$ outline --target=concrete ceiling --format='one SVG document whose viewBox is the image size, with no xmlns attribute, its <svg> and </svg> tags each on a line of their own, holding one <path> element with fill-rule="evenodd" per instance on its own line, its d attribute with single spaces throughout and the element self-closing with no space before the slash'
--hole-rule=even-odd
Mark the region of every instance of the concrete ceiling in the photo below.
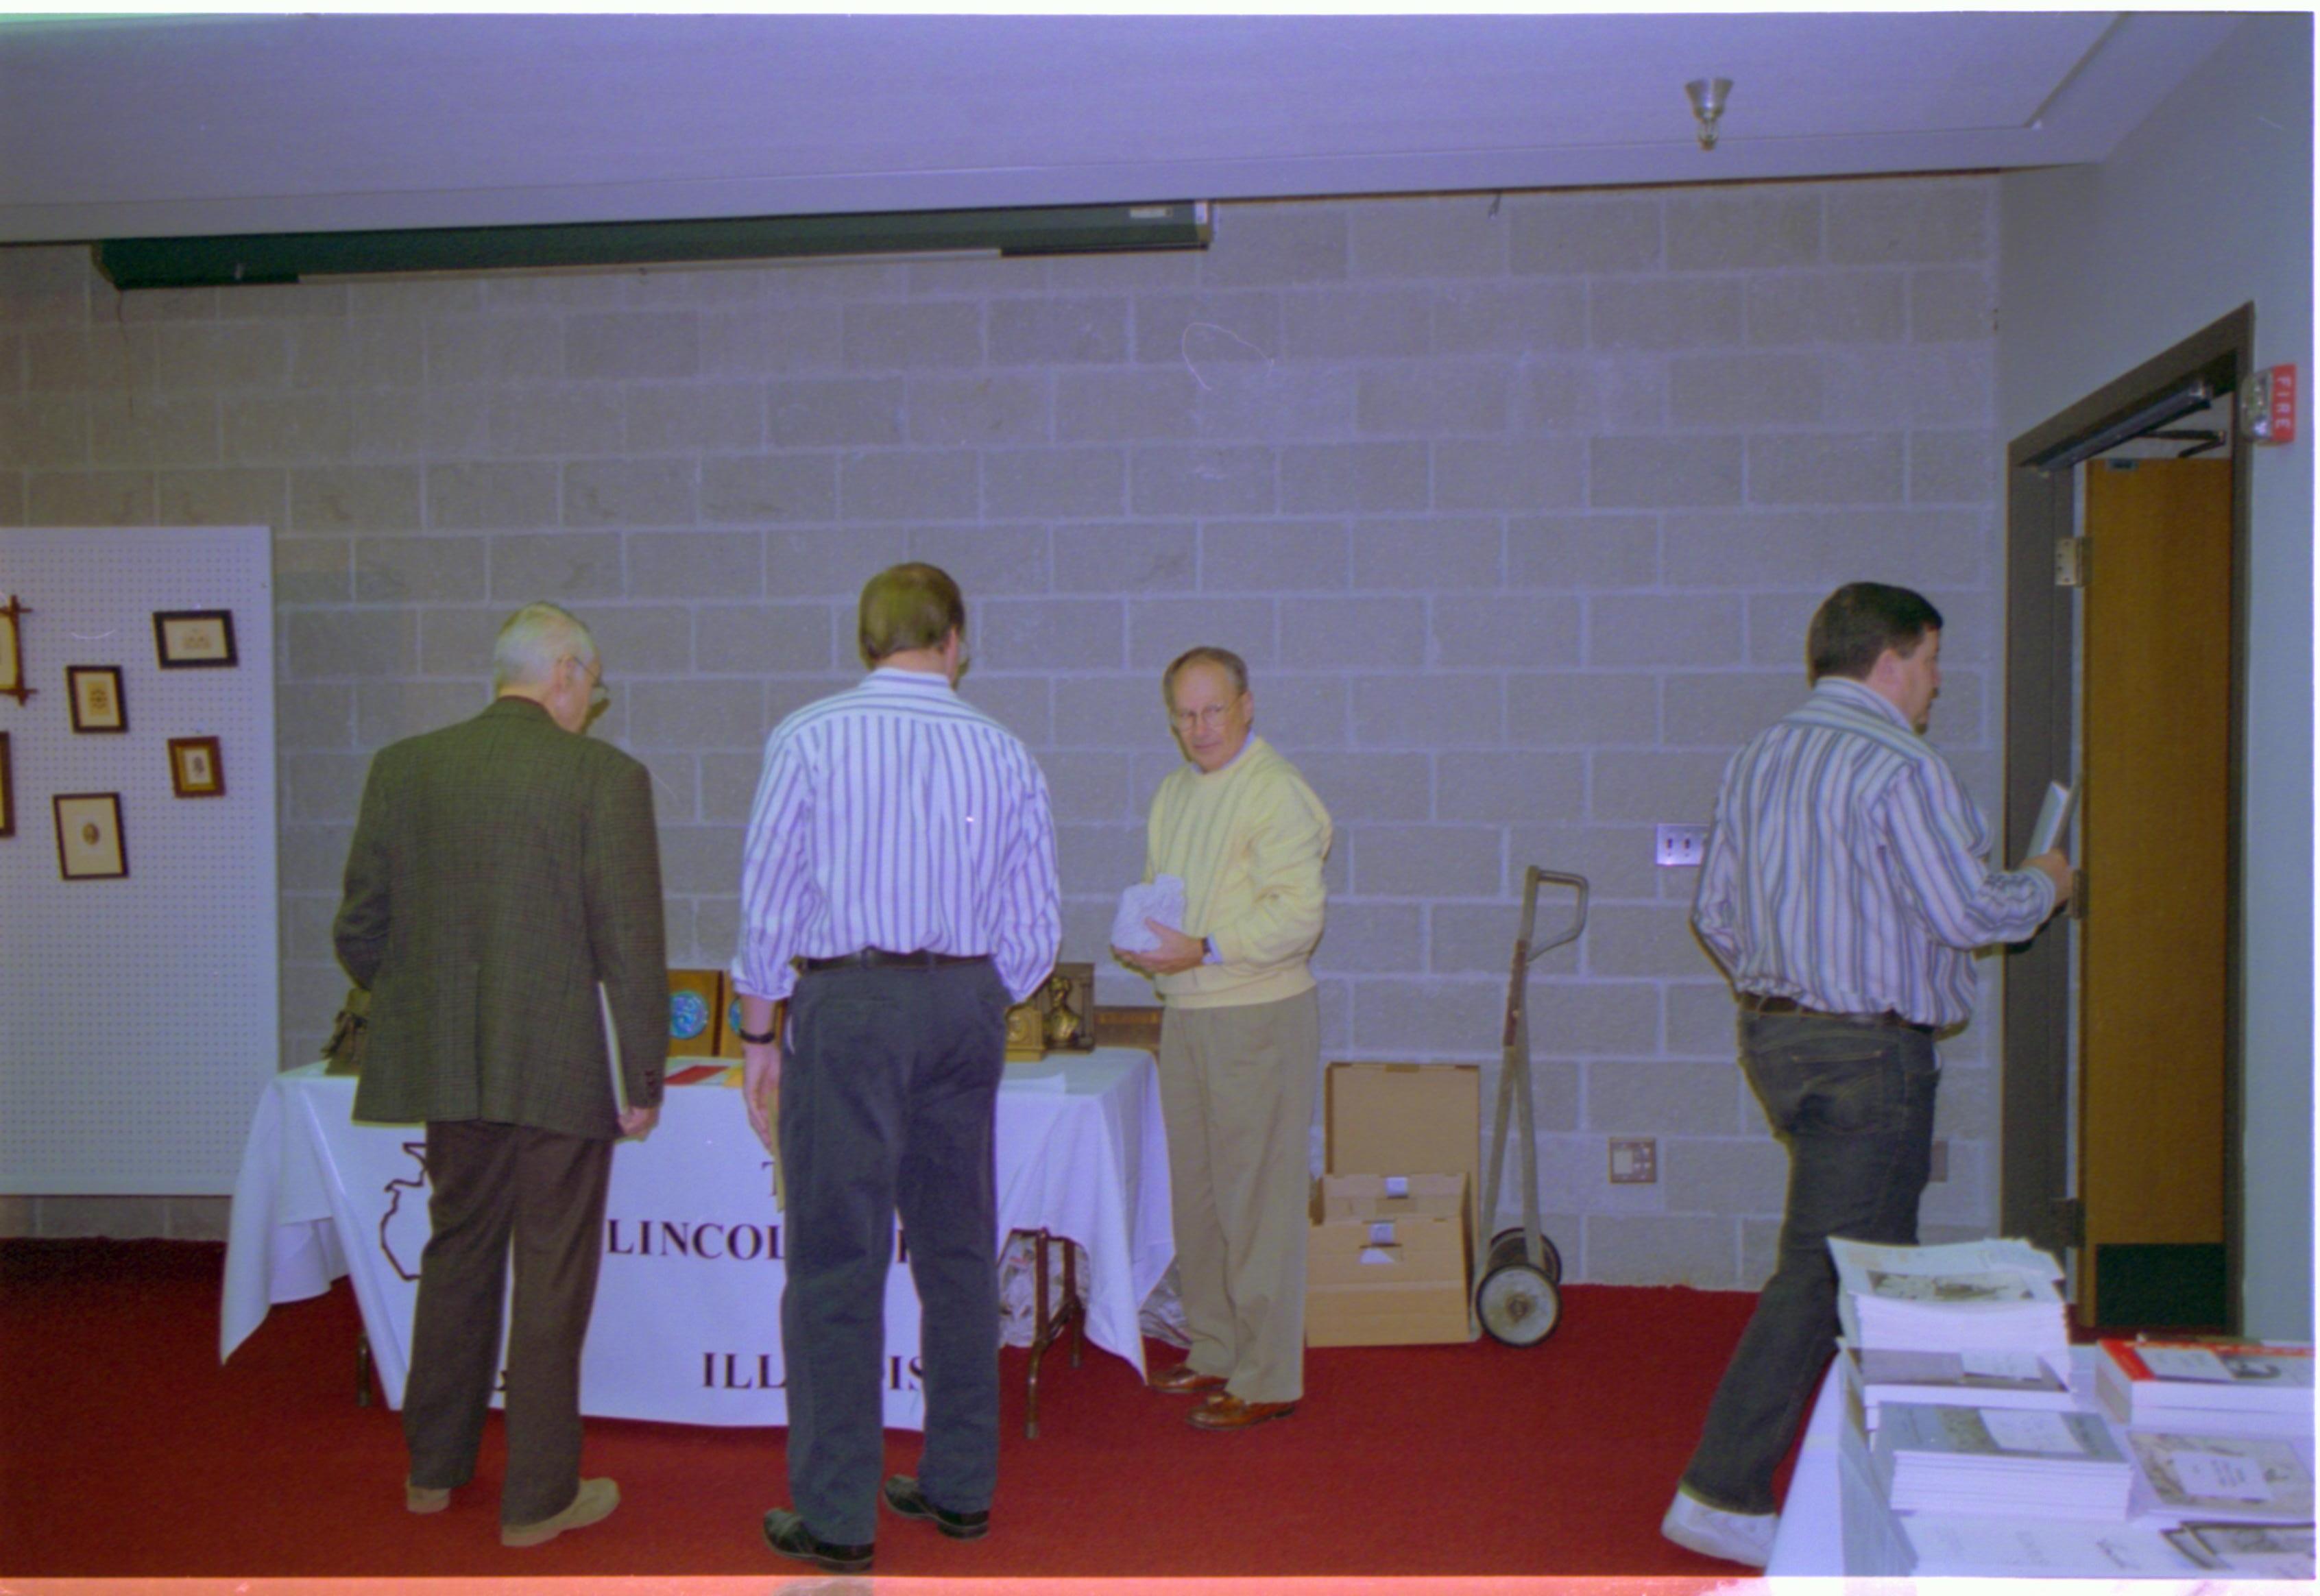
<svg viewBox="0 0 2320 1596">
<path fill-rule="evenodd" d="M 1650 184 L 2005 168 L 2099 160 L 2240 23 L 2229 14 L 2079 12 L 1559 16 L 286 16 L 0 21 L 0 241 Z M 1718 148 L 1699 149 L 1682 85 L 1705 75 L 1734 80 Z"/>
</svg>

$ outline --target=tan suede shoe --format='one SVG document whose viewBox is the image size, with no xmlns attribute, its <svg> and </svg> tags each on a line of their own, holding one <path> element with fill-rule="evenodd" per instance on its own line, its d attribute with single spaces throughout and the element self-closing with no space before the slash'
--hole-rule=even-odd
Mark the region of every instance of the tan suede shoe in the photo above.
<svg viewBox="0 0 2320 1596">
<path fill-rule="evenodd" d="M 572 1503 L 557 1515 L 533 1524 L 516 1526 L 502 1525 L 501 1538 L 503 1546 L 513 1547 L 533 1546 L 553 1539 L 563 1532 L 592 1525 L 606 1518 L 618 1506 L 620 1499 L 617 1484 L 608 1478 L 580 1481 L 579 1490 Z"/>
</svg>

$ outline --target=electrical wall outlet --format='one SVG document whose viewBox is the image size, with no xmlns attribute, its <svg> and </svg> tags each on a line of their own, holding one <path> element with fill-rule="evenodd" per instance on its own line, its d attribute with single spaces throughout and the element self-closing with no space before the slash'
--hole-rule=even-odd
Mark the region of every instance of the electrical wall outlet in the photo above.
<svg viewBox="0 0 2320 1596">
<path fill-rule="evenodd" d="M 1656 1183 L 1656 1138 L 1613 1138 L 1609 1142 L 1609 1180 L 1611 1183 Z"/>
<path fill-rule="evenodd" d="M 1699 866 L 1702 862 L 1709 828 L 1702 825 L 1661 824 L 1655 830 L 1655 863 L 1661 866 Z"/>
</svg>

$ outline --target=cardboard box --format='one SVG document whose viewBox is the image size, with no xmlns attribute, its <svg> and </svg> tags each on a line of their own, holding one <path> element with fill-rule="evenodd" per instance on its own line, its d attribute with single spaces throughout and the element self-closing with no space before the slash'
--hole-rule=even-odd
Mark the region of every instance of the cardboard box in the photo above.
<svg viewBox="0 0 2320 1596">
<path fill-rule="evenodd" d="M 1473 1236 L 1482 1235 L 1479 1211 L 1481 1164 L 1479 1126 L 1480 1070 L 1478 1066 L 1342 1062 L 1330 1064 L 1326 1075 L 1326 1167 L 1331 1174 L 1450 1174 L 1464 1176 L 1469 1222 Z"/>
<path fill-rule="evenodd" d="M 1306 1340 L 1312 1347 L 1455 1343 L 1472 1339 L 1468 1296 L 1472 1247 L 1465 1178 L 1430 1174 L 1411 1176 L 1325 1175 L 1316 1185 L 1307 1250 Z"/>
</svg>

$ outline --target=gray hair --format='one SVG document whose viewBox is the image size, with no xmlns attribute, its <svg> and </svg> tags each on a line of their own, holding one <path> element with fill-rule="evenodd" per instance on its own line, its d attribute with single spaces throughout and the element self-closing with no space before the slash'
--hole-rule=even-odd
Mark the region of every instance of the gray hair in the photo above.
<svg viewBox="0 0 2320 1596">
<path fill-rule="evenodd" d="M 526 605 L 505 621 L 497 636 L 493 655 L 493 685 L 495 694 L 514 686 L 535 686 L 547 684 L 560 659 L 572 657 L 589 667 L 599 663 L 596 647 L 588 628 L 559 605 L 542 601 Z"/>
</svg>

